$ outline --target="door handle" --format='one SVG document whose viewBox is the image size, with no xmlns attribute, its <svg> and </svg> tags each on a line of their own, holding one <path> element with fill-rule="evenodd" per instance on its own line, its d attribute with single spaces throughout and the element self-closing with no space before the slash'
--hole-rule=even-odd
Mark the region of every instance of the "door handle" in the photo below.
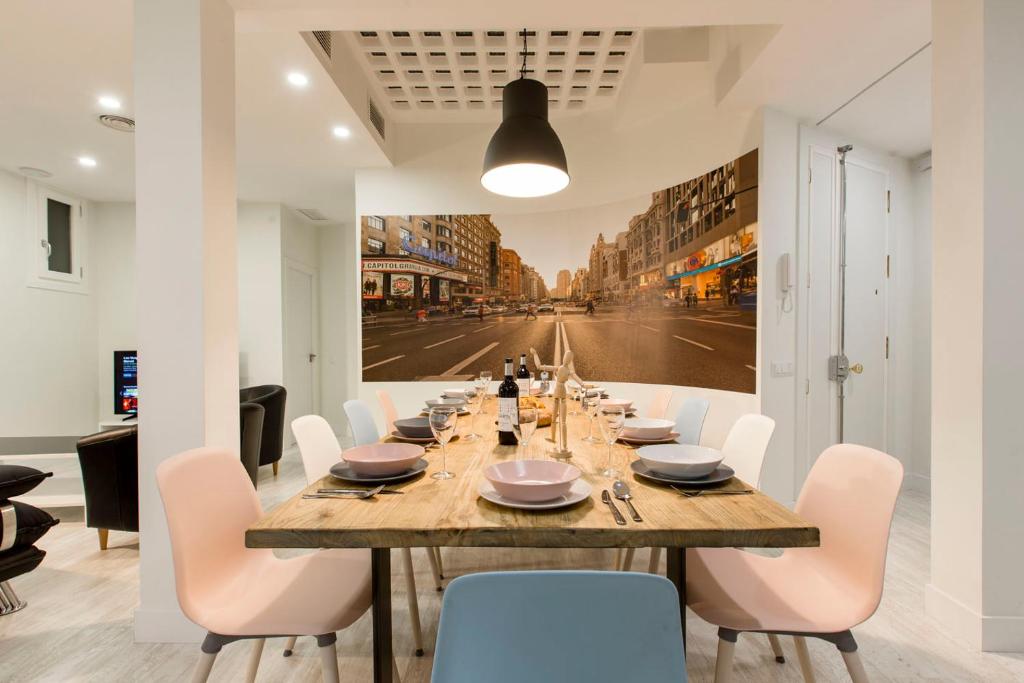
<svg viewBox="0 0 1024 683">
<path fill-rule="evenodd" d="M 856 374 L 860 374 L 864 371 L 864 366 L 860 363 L 856 363 L 850 367 L 850 371 Z"/>
<path fill-rule="evenodd" d="M 313 353 L 309 353 L 308 355 L 308 359 L 310 363 L 315 362 L 313 361 L 317 358 L 317 354 Z"/>
</svg>

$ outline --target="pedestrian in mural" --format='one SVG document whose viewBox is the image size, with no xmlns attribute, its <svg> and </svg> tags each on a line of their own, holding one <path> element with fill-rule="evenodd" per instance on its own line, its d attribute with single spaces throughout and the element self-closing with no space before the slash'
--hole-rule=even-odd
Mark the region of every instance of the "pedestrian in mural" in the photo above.
<svg viewBox="0 0 1024 683">
<path fill-rule="evenodd" d="M 533 303 L 529 303 L 526 308 L 525 320 L 528 320 L 532 317 L 534 320 L 538 320 L 537 311 L 537 306 Z"/>
<path fill-rule="evenodd" d="M 484 307 L 482 303 L 480 303 L 477 308 L 478 320 L 482 323 L 484 319 Z"/>
<path fill-rule="evenodd" d="M 710 286 L 706 286 L 704 292 L 704 296 L 705 302 L 708 302 L 710 298 Z"/>
<path fill-rule="evenodd" d="M 731 285 L 729 291 L 730 305 L 738 305 L 739 301 L 740 290 L 737 282 L 734 280 Z"/>
<path fill-rule="evenodd" d="M 592 299 L 587 299 L 586 306 L 585 315 L 589 315 L 593 316 L 595 313 L 595 308 L 594 303 Z"/>
</svg>

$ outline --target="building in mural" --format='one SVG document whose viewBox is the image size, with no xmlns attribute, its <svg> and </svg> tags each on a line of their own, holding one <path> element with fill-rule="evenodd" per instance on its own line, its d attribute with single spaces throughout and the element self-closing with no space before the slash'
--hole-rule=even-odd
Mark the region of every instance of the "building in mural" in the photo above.
<svg viewBox="0 0 1024 683">
<path fill-rule="evenodd" d="M 572 273 L 567 269 L 562 269 L 557 273 L 556 280 L 556 285 L 552 294 L 553 298 L 564 299 L 570 298 L 572 279 Z"/>
<path fill-rule="evenodd" d="M 511 249 L 501 248 L 501 291 L 503 296 L 510 301 L 519 301 L 522 297 L 523 293 L 521 281 L 521 274 L 522 262 L 520 257 L 516 251 Z"/>
</svg>

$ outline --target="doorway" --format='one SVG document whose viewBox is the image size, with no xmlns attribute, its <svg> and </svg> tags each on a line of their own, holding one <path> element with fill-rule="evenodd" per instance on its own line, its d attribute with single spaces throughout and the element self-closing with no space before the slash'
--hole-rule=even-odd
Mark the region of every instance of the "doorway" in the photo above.
<svg viewBox="0 0 1024 683">
<path fill-rule="evenodd" d="M 802 480 L 817 457 L 826 447 L 842 441 L 888 450 L 887 400 L 889 332 L 888 323 L 890 172 L 870 161 L 855 148 L 846 155 L 846 268 L 844 284 L 841 266 L 841 158 L 836 146 L 822 144 L 824 140 L 811 140 L 806 146 L 802 170 L 801 226 L 805 296 L 802 345 L 804 362 L 803 431 L 805 435 Z M 848 358 L 849 372 L 840 386 L 830 369 L 830 359 L 842 353 Z"/>
<path fill-rule="evenodd" d="M 297 417 L 317 412 L 317 368 L 318 351 L 316 321 L 316 272 L 301 264 L 286 261 L 285 268 L 284 297 L 284 355 L 284 379 L 288 394 L 286 406 L 286 421 L 288 425 Z M 286 429 L 288 444 L 293 443 L 290 429 Z"/>
</svg>

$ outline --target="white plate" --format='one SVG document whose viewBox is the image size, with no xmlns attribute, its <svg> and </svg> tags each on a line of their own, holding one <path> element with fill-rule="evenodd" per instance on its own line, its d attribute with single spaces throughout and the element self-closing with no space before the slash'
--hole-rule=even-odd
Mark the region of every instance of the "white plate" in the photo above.
<svg viewBox="0 0 1024 683">
<path fill-rule="evenodd" d="M 591 493 L 591 486 L 581 478 L 576 480 L 566 495 L 553 500 L 531 503 L 517 501 L 506 498 L 497 493 L 492 484 L 485 479 L 480 482 L 479 490 L 480 496 L 486 500 L 501 506 L 512 508 L 528 510 L 544 510 L 555 509 L 576 504 L 588 498 Z"/>
<path fill-rule="evenodd" d="M 678 432 L 672 432 L 663 437 L 655 439 L 647 439 L 622 435 L 619 437 L 619 441 L 632 444 L 659 444 L 674 443 L 680 435 Z"/>
</svg>

